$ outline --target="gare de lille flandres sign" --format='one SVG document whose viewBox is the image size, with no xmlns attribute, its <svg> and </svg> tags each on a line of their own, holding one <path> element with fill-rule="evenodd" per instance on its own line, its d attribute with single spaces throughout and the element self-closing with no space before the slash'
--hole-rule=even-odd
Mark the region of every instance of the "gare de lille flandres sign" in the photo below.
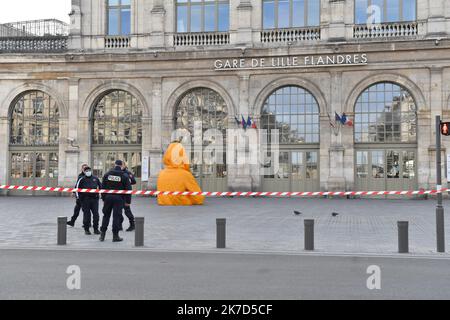
<svg viewBox="0 0 450 320">
<path fill-rule="evenodd" d="M 291 56 L 266 57 L 256 58 L 242 58 L 220 59 L 214 61 L 214 68 L 216 71 L 239 70 L 270 69 L 304 68 L 313 67 L 344 66 L 366 65 L 368 62 L 368 57 L 366 53 L 360 54 L 345 54 L 323 55 Z"/>
</svg>

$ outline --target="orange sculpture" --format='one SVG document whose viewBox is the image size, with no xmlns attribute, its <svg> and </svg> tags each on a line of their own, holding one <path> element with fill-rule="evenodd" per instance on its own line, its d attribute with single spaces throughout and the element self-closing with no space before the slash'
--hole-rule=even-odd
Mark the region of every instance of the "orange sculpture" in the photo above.
<svg viewBox="0 0 450 320">
<path fill-rule="evenodd" d="M 163 161 L 165 168 L 160 172 L 157 183 L 157 187 L 158 191 L 182 191 L 201 192 L 201 189 L 190 170 L 189 160 L 185 150 L 181 143 L 177 142 L 173 142 L 169 146 L 164 156 Z M 158 195 L 158 204 L 162 206 L 183 206 L 202 205 L 204 202 L 204 196 L 185 196 L 163 195 Z"/>
</svg>

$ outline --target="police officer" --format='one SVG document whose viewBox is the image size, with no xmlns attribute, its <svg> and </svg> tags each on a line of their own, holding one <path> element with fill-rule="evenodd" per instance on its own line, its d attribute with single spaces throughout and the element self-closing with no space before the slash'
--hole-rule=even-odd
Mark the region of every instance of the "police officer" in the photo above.
<svg viewBox="0 0 450 320">
<path fill-rule="evenodd" d="M 135 221 L 134 216 L 131 210 L 131 202 L 132 196 L 130 195 L 126 195 L 125 198 L 125 205 L 124 210 L 125 214 L 129 221 L 130 227 L 125 231 L 130 232 L 135 230 Z M 128 177 L 130 181 L 130 190 L 132 190 L 132 186 L 137 184 L 136 180 L 134 176 L 128 169 L 126 166 L 126 163 L 124 163 L 125 167 L 124 172 Z M 121 226 L 121 230 L 123 230 L 122 228 L 122 224 L 124 219 L 122 215 L 121 217 L 121 222 L 122 220 Z"/>
<path fill-rule="evenodd" d="M 78 196 L 81 203 L 82 208 L 83 212 L 83 225 L 86 235 L 91 235 L 90 229 L 91 225 L 91 214 L 92 212 L 94 234 L 99 235 L 99 197 L 98 193 L 79 193 Z M 84 176 L 79 180 L 78 187 L 80 189 L 102 189 L 102 186 L 98 178 L 92 174 L 92 169 L 88 166 L 84 168 Z"/>
<path fill-rule="evenodd" d="M 74 195 L 76 199 L 76 205 L 74 209 L 74 213 L 69 222 L 67 222 L 67 225 L 74 227 L 76 221 L 79 215 L 81 208 L 82 208 L 80 199 L 79 198 L 78 193 L 74 193 Z M 76 186 L 75 184 L 75 188 L 78 188 L 78 184 L 81 178 L 84 177 L 84 168 L 88 166 L 87 164 L 83 164 L 81 167 L 81 172 L 78 176 Z"/>
<path fill-rule="evenodd" d="M 103 193 L 102 198 L 104 202 L 100 241 L 104 241 L 111 216 L 111 212 L 113 212 L 113 224 L 112 228 L 113 234 L 113 242 L 120 242 L 124 240 L 119 237 L 119 233 L 121 221 L 122 212 L 125 202 L 125 195 Z M 125 167 L 124 162 L 118 159 L 115 163 L 115 168 L 104 175 L 102 185 L 105 190 L 130 190 L 131 188 L 130 179 L 123 171 Z"/>
</svg>

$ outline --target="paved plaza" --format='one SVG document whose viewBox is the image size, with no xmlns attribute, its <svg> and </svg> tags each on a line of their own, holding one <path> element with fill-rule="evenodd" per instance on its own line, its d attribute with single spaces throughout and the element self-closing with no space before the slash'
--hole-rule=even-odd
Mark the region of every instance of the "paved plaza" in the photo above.
<svg viewBox="0 0 450 320">
<path fill-rule="evenodd" d="M 227 250 L 239 251 L 278 252 L 302 252 L 304 243 L 303 219 L 316 219 L 316 252 L 331 253 L 364 253 L 389 254 L 397 252 L 397 221 L 406 220 L 410 222 L 410 251 L 416 254 L 433 254 L 435 250 L 435 200 L 334 199 L 264 198 L 234 198 L 208 199 L 206 205 L 198 207 L 158 207 L 154 198 L 134 198 L 133 210 L 136 215 L 145 217 L 145 248 L 160 250 L 215 250 L 216 218 L 227 218 Z M 71 216 L 75 199 L 67 197 L 0 197 L 2 204 L 0 230 L 0 247 L 25 247 L 56 248 L 56 221 L 58 216 Z M 79 249 L 134 249 L 134 233 L 123 233 L 125 241 L 119 244 L 112 243 L 110 231 L 104 243 L 99 242 L 97 236 L 85 236 L 81 227 L 82 221 L 80 216 L 74 228 L 68 228 L 68 248 Z M 446 231 L 447 249 L 450 249 L 450 219 L 446 219 Z M 450 202 L 444 201 L 445 212 L 450 212 Z M 300 216 L 294 215 L 293 210 L 303 212 Z M 336 212 L 340 215 L 334 218 L 331 212 Z"/>
</svg>

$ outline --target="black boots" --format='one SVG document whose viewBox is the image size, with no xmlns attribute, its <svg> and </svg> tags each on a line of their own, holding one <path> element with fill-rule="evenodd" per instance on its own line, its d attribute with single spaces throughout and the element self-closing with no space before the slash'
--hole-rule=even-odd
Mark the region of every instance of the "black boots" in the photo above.
<svg viewBox="0 0 450 320">
<path fill-rule="evenodd" d="M 72 220 L 68 222 L 67 221 L 67 225 L 73 227 L 74 227 L 75 223 L 76 222 Z"/>
<path fill-rule="evenodd" d="M 131 222 L 129 228 L 125 231 L 127 232 L 131 232 L 135 230 L 135 223 L 133 222 Z"/>
<path fill-rule="evenodd" d="M 94 229 L 94 234 L 96 235 L 100 235 L 101 233 L 98 228 L 99 227 L 95 228 Z"/>
<path fill-rule="evenodd" d="M 92 234 L 89 229 L 90 228 L 85 228 L 85 235 L 92 235 Z"/>
<path fill-rule="evenodd" d="M 120 238 L 118 233 L 113 233 L 113 242 L 122 242 L 123 240 L 124 239 Z"/>
<path fill-rule="evenodd" d="M 122 242 L 123 240 L 124 239 L 120 238 L 119 233 L 113 233 L 113 242 Z M 107 233 L 102 231 L 100 234 L 100 239 L 98 239 L 102 242 L 106 241 L 105 240 L 106 234 Z"/>
</svg>

